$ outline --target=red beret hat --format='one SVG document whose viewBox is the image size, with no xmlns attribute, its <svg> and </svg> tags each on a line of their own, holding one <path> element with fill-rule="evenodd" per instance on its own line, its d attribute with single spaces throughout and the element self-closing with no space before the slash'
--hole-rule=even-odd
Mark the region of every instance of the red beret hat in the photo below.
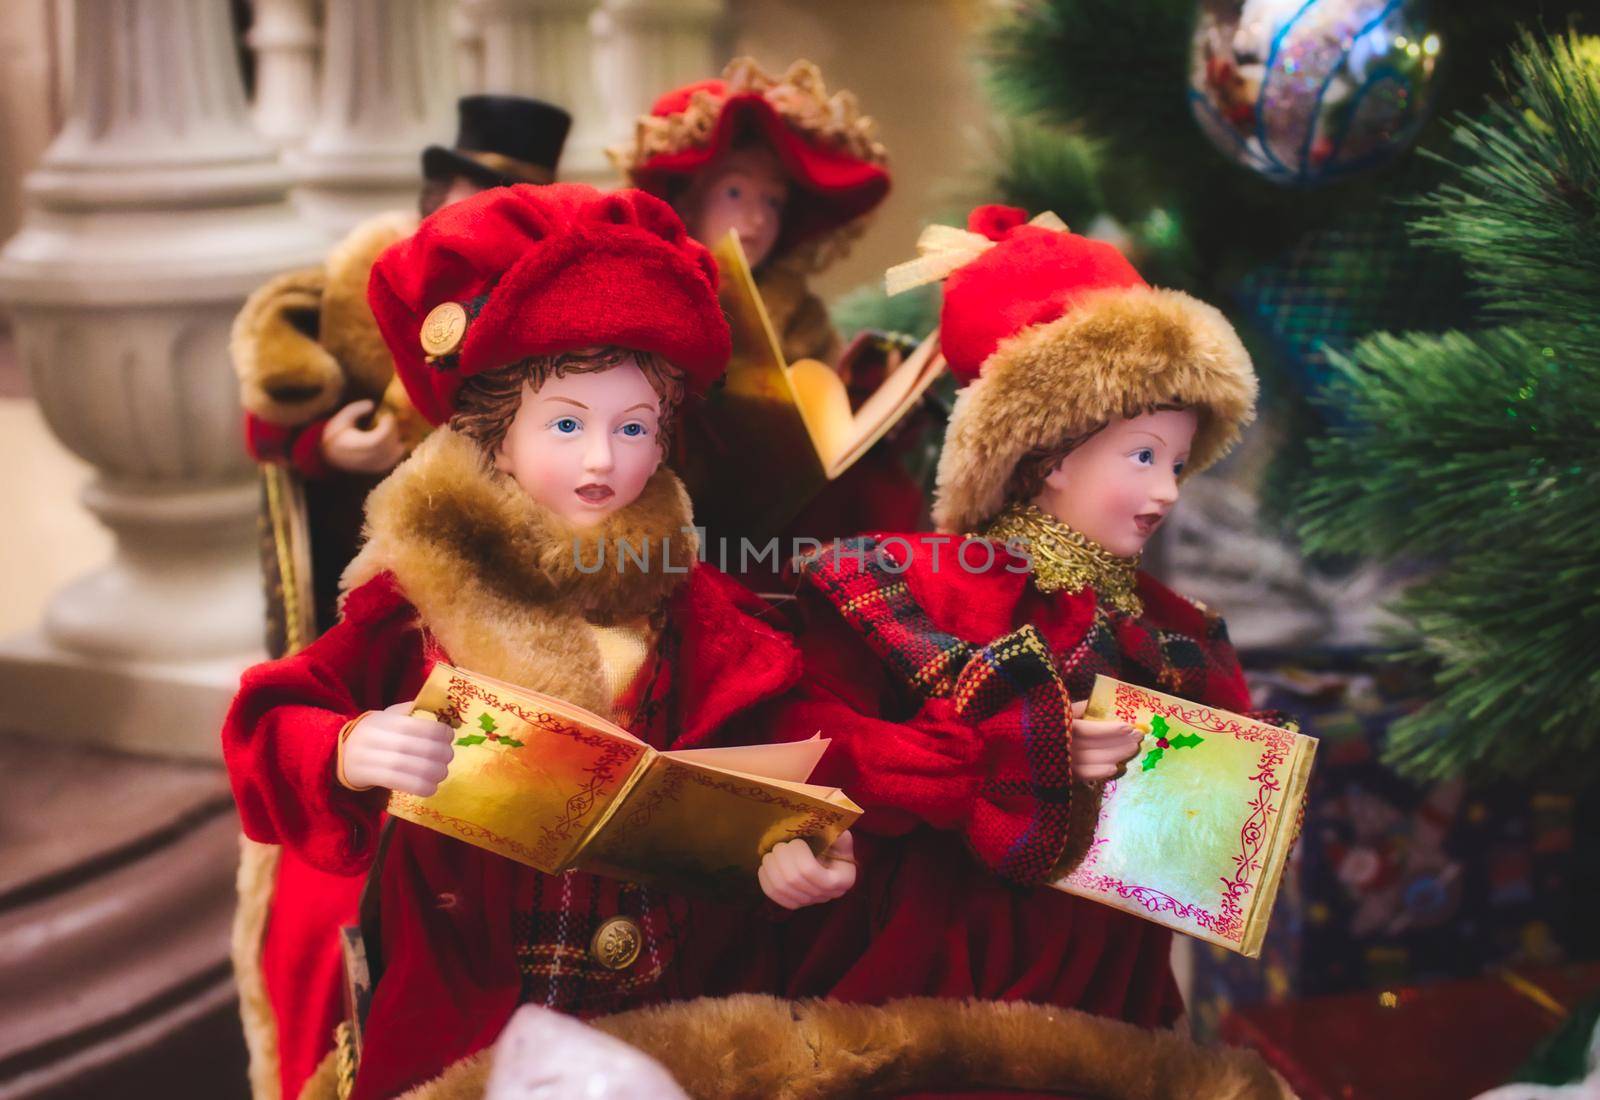
<svg viewBox="0 0 1600 1100">
<path fill-rule="evenodd" d="M 708 251 L 690 237 L 669 205 L 640 191 L 601 192 L 582 184 L 498 187 L 444 208 L 425 220 L 413 236 L 390 247 L 376 260 L 369 283 L 368 300 L 411 401 L 432 424 L 444 423 L 454 410 L 456 393 L 465 378 L 530 358 L 589 347 L 612 346 L 655 353 L 684 372 L 689 389 L 700 393 L 724 373 L 730 353 L 730 332 L 716 296 L 717 268 Z"/>
<path fill-rule="evenodd" d="M 795 186 L 776 253 L 836 232 L 864 217 L 883 201 L 891 185 L 884 150 L 875 138 L 873 121 L 860 113 L 854 97 L 845 91 L 829 96 L 816 66 L 798 60 L 780 77 L 769 76 L 747 57 L 731 62 L 722 78 L 694 82 L 665 93 L 638 122 L 633 143 L 609 151 L 632 185 L 660 196 L 668 195 L 673 181 L 693 177 L 746 134 L 758 135 L 776 154 Z"/>
</svg>

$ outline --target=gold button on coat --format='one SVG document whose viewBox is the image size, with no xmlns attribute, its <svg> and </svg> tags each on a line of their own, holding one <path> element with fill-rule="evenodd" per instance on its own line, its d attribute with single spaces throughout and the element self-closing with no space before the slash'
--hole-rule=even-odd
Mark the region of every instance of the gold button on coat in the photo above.
<svg viewBox="0 0 1600 1100">
<path fill-rule="evenodd" d="M 642 946 L 642 933 L 637 923 L 629 917 L 617 916 L 604 921 L 595 932 L 590 947 L 592 957 L 603 966 L 612 970 L 622 970 L 631 965 L 639 956 Z"/>
<path fill-rule="evenodd" d="M 426 354 L 436 358 L 454 354 L 460 347 L 463 341 L 468 319 L 465 307 L 455 301 L 447 301 L 435 306 L 425 318 L 420 335 L 421 346 Z"/>
</svg>

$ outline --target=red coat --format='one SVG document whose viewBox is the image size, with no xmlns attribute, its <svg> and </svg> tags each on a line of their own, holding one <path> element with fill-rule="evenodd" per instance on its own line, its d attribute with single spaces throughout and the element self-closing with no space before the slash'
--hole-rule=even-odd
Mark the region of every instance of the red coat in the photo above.
<svg viewBox="0 0 1600 1100">
<path fill-rule="evenodd" d="M 713 904 L 579 873 L 550 877 L 434 832 L 401 821 L 389 851 L 383 881 L 382 947 L 386 968 L 374 994 L 355 1097 L 390 1096 L 493 1042 L 517 1003 L 532 999 L 587 1016 L 675 998 L 777 989 L 779 911 L 753 890 L 748 903 Z M 337 733 L 351 717 L 414 696 L 434 662 L 445 658 L 389 575 L 384 574 L 350 593 L 341 623 L 300 654 L 247 671 L 223 733 L 224 748 L 246 835 L 288 849 L 264 960 L 280 1023 L 292 1031 L 302 1010 L 320 1027 L 330 998 L 323 952 L 296 960 L 282 944 L 319 942 L 328 934 L 329 907 L 350 906 L 372 856 L 385 792 L 350 792 L 334 780 Z M 659 703 L 635 732 L 659 747 L 686 747 L 757 739 L 740 719 L 793 686 L 801 668 L 791 640 L 756 617 L 765 606 L 712 568 L 696 567 L 669 602 L 665 665 L 655 684 Z M 645 929 L 646 951 L 628 971 L 606 971 L 588 960 L 591 927 L 618 913 L 634 916 Z M 352 884 L 343 899 L 286 897 L 288 886 L 322 889 L 315 871 Z M 290 1088 L 289 1050 L 315 1044 L 285 1045 L 285 1090 Z"/>
<path fill-rule="evenodd" d="M 816 780 L 842 787 L 867 811 L 856 828 L 860 875 L 856 888 L 837 903 L 802 911 L 787 925 L 791 990 L 871 1003 L 920 995 L 1024 1000 L 1073 1007 L 1150 1026 L 1170 1024 L 1182 1009 L 1169 961 L 1170 932 L 1152 923 L 1044 886 L 1010 883 L 981 861 L 970 841 L 1001 812 L 1042 825 L 1056 820 L 1016 775 L 1015 724 L 964 722 L 950 698 L 913 699 L 888 675 L 884 663 L 818 590 L 806 584 L 797 611 L 807 675 L 802 690 L 774 709 L 774 739 L 803 738 L 820 729 L 833 740 Z M 1145 612 L 1137 618 L 1100 605 L 1093 591 L 1045 596 L 1002 550 L 989 567 L 966 571 L 953 558 L 957 543 L 946 540 L 936 563 L 929 543 L 920 541 L 903 578 L 937 628 L 982 647 L 1028 623 L 1037 628 L 1056 657 L 1072 699 L 1086 698 L 1097 672 L 1230 709 L 1248 709 L 1249 694 L 1221 622 L 1143 574 L 1139 581 Z M 1060 830 L 1044 840 L 1058 853 L 1072 840 Z M 982 567 L 985 556 L 974 548 L 969 560 Z"/>
</svg>

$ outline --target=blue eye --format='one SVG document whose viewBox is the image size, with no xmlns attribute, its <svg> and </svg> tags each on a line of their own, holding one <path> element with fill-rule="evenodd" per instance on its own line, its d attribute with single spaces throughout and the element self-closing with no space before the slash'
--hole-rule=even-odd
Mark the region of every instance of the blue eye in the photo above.
<svg viewBox="0 0 1600 1100">
<path fill-rule="evenodd" d="M 1142 448 L 1133 453 L 1131 456 L 1139 465 L 1153 465 L 1154 461 L 1154 453 L 1152 448 Z"/>
<path fill-rule="evenodd" d="M 553 421 L 551 425 L 556 431 L 562 434 L 573 434 L 579 431 L 582 426 L 580 421 L 573 417 L 562 417 Z"/>
<path fill-rule="evenodd" d="M 726 196 L 732 199 L 739 199 L 742 195 L 742 189 L 737 185 L 729 185 L 726 189 Z"/>
<path fill-rule="evenodd" d="M 648 431 L 644 424 L 634 421 L 623 425 L 619 430 L 624 435 L 631 438 L 637 438 L 646 435 Z"/>
<path fill-rule="evenodd" d="M 1173 471 L 1175 476 L 1181 475 L 1181 474 L 1187 464 L 1183 462 L 1174 463 Z"/>
</svg>

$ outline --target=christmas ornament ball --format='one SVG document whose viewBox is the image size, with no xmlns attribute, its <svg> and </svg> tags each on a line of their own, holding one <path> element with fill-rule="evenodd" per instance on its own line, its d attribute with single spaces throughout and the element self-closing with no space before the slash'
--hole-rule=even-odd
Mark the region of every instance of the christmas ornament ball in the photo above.
<svg viewBox="0 0 1600 1100">
<path fill-rule="evenodd" d="M 1196 119 L 1208 138 L 1230 159 L 1284 186 L 1313 186 L 1366 170 L 1397 156 L 1408 148 L 1427 116 L 1441 43 L 1428 24 L 1425 0 L 1201 0 L 1194 39 L 1189 99 Z"/>
</svg>

